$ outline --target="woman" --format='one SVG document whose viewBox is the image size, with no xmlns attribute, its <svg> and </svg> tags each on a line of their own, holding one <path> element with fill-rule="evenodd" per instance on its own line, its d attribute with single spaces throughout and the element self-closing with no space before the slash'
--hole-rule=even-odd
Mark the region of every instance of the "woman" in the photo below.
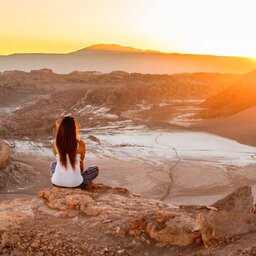
<svg viewBox="0 0 256 256">
<path fill-rule="evenodd" d="M 56 140 L 52 142 L 52 151 L 56 157 L 56 161 L 52 162 L 50 167 L 51 173 L 51 181 L 53 185 L 64 187 L 77 187 L 84 188 L 94 179 L 98 176 L 99 170 L 97 166 L 92 166 L 85 170 L 83 166 L 83 161 L 85 157 L 86 148 L 85 144 L 83 140 L 79 140 L 78 128 L 74 118 L 71 116 L 64 117 L 59 125 L 56 125 L 57 133 Z"/>
</svg>

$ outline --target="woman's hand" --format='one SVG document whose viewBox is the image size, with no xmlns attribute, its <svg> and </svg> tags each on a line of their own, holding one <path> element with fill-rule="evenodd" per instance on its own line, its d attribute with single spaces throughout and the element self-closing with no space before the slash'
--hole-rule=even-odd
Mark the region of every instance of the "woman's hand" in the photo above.
<svg viewBox="0 0 256 256">
<path fill-rule="evenodd" d="M 86 148 L 85 144 L 83 140 L 80 140 L 79 150 L 81 150 L 80 153 L 81 151 L 80 156 L 81 154 L 80 161 L 80 167 L 81 173 L 84 169 L 84 167 L 83 162 L 85 158 Z"/>
<path fill-rule="evenodd" d="M 80 171 L 82 172 L 84 169 L 83 160 L 81 158 L 80 163 Z"/>
</svg>

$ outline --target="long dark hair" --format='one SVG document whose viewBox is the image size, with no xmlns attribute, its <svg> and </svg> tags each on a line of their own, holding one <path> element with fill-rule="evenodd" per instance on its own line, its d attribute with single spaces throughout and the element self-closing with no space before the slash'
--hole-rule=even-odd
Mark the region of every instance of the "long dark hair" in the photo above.
<svg viewBox="0 0 256 256">
<path fill-rule="evenodd" d="M 78 131 L 78 127 L 73 116 L 67 116 L 62 119 L 62 120 L 60 124 L 56 123 L 57 133 L 56 139 L 56 143 L 58 151 L 60 157 L 60 161 L 63 166 L 67 167 L 67 155 L 69 156 L 70 162 L 73 169 L 75 168 L 78 139 L 79 134 Z"/>
</svg>

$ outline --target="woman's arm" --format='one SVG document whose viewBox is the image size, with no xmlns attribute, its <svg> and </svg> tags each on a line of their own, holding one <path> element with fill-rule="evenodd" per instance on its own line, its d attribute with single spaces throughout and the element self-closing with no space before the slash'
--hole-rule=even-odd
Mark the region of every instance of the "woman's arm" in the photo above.
<svg viewBox="0 0 256 256">
<path fill-rule="evenodd" d="M 82 140 L 80 140 L 80 144 L 79 146 L 81 151 L 80 155 L 81 153 L 80 162 L 80 170 L 83 171 L 84 169 L 83 162 L 85 158 L 86 150 L 86 146 L 84 141 Z"/>
<path fill-rule="evenodd" d="M 57 151 L 58 150 L 56 150 L 54 141 L 52 141 L 52 151 L 56 157 Z"/>
</svg>

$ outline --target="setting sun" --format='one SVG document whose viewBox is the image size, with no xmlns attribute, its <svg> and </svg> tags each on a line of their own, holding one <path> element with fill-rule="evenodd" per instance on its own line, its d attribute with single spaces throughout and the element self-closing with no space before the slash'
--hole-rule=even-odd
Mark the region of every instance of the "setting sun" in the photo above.
<svg viewBox="0 0 256 256">
<path fill-rule="evenodd" d="M 90 1 L 86 0 L 64 1 L 59 0 L 53 1 L 26 0 L 22 1 L 14 0 L 3 0 L 0 4 L 2 12 L 0 18 L 0 33 L 1 43 L 0 54 L 6 55 L 14 53 L 35 52 L 52 52 L 61 53 L 70 52 L 97 43 L 113 43 L 130 46 L 142 49 L 151 49 L 166 52 L 173 52 L 236 56 L 247 56 L 256 58 L 256 36 L 252 27 L 256 23 L 255 8 L 255 0 L 236 1 L 228 0 L 223 1 L 219 0 L 214 1 L 196 0 L 163 0 L 159 1 L 147 0 L 134 1 L 102 0 Z"/>
</svg>

